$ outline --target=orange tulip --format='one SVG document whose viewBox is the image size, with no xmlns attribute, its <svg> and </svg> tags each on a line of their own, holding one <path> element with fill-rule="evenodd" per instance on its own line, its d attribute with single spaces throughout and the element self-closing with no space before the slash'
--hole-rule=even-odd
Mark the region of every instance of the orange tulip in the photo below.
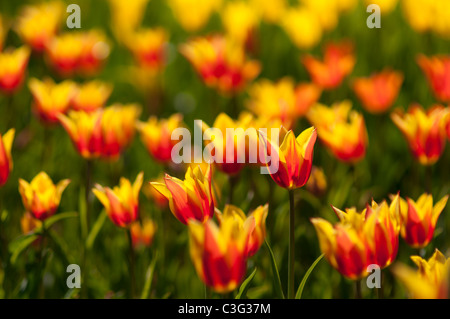
<svg viewBox="0 0 450 319">
<path fill-rule="evenodd" d="M 246 272 L 248 245 L 249 239 L 255 225 L 254 217 L 250 217 L 244 221 L 233 214 L 226 214 L 222 216 L 219 228 L 210 218 L 203 224 L 195 220 L 190 220 L 189 224 L 190 250 L 191 257 L 198 275 L 204 283 L 218 293 L 226 293 L 231 291 L 238 287 L 242 280 Z"/>
<path fill-rule="evenodd" d="M 8 49 L 0 53 L 0 91 L 7 93 L 13 93 L 19 88 L 23 81 L 25 75 L 25 71 L 27 66 L 30 53 L 29 47 L 23 46 L 16 49 Z"/>
<path fill-rule="evenodd" d="M 130 227 L 131 233 L 132 243 L 135 248 L 141 245 L 147 247 L 151 246 L 157 227 L 153 221 L 149 219 L 143 219 L 142 225 L 138 222 L 134 222 Z"/>
<path fill-rule="evenodd" d="M 158 120 L 156 116 L 151 116 L 147 122 L 138 122 L 136 126 L 141 135 L 142 140 L 152 157 L 161 162 L 169 163 L 172 159 L 171 153 L 173 147 L 179 142 L 172 139 L 172 133 L 174 130 L 183 126 L 183 116 L 177 113 L 172 115 L 170 118 Z"/>
<path fill-rule="evenodd" d="M 24 42 L 32 47 L 32 49 L 39 52 L 44 50 L 45 46 L 55 35 L 63 17 L 64 5 L 58 1 L 54 1 L 52 2 L 48 2 L 33 6 L 25 6 L 21 11 L 17 19 L 17 22 L 15 28 L 20 37 Z"/>
<path fill-rule="evenodd" d="M 353 52 L 353 45 L 349 41 L 335 44 L 333 43 L 328 44 L 325 48 L 323 62 L 309 55 L 307 55 L 302 58 L 302 62 L 310 75 L 314 83 L 325 89 L 333 89 L 339 86 L 342 82 L 345 76 L 351 73 L 355 64 L 355 58 Z"/>
<path fill-rule="evenodd" d="M 296 138 L 293 132 L 289 131 L 286 135 L 280 147 L 275 146 L 272 142 L 268 141 L 264 134 L 260 134 L 267 146 L 267 154 L 271 156 L 273 161 L 274 155 L 278 160 L 278 165 L 268 165 L 268 171 L 272 178 L 279 186 L 292 190 L 304 186 L 308 180 L 311 172 L 313 156 L 314 146 L 317 136 L 316 129 L 312 127 L 302 132 L 297 138 Z"/>
<path fill-rule="evenodd" d="M 443 153 L 445 146 L 445 132 L 446 110 L 441 106 L 435 106 L 425 112 L 421 106 L 416 104 L 411 106 L 406 114 L 399 110 L 395 111 L 391 115 L 392 120 L 402 132 L 409 144 L 411 151 L 416 159 L 423 165 L 431 165 L 435 163 Z"/>
<path fill-rule="evenodd" d="M 252 60 L 247 60 L 243 46 L 219 35 L 196 38 L 182 45 L 180 48 L 181 53 L 186 57 L 200 75 L 207 86 L 217 89 L 220 93 L 233 94 L 241 90 L 260 73 L 260 63 Z"/>
<path fill-rule="evenodd" d="M 417 201 L 408 198 L 405 200 L 401 198 L 400 201 L 400 217 L 401 229 L 400 233 L 403 239 L 411 246 L 417 248 L 425 247 L 432 240 L 437 221 L 446 204 L 448 199 L 448 195 L 444 197 L 433 206 L 433 197 L 426 193 L 421 195 Z"/>
<path fill-rule="evenodd" d="M 70 182 L 71 181 L 67 179 L 60 181 L 56 186 L 52 181 L 48 175 L 44 172 L 41 172 L 29 183 L 22 179 L 19 179 L 19 191 L 21 195 L 23 204 L 27 211 L 33 214 L 34 217 L 42 221 L 51 216 L 55 213 L 59 206 L 62 194 L 65 189 Z"/>
<path fill-rule="evenodd" d="M 296 88 L 292 79 L 288 78 L 284 78 L 275 83 L 268 80 L 262 80 L 256 83 L 250 88 L 249 93 L 251 99 L 248 104 L 249 109 L 258 116 L 270 119 L 280 119 L 284 127 L 291 129 L 298 117 L 305 115 L 311 106 L 316 103 L 321 94 L 321 90 L 316 85 L 308 83 L 301 83 Z"/>
<path fill-rule="evenodd" d="M 327 189 L 327 181 L 326 177 L 322 168 L 316 166 L 312 166 L 311 174 L 306 185 L 307 190 L 314 194 L 315 196 L 319 196 L 324 195 Z"/>
<path fill-rule="evenodd" d="M 403 81 L 403 75 L 399 72 L 393 71 L 389 69 L 386 69 L 367 78 L 357 78 L 353 84 L 353 89 L 366 110 L 371 113 L 381 113 L 386 111 L 390 107 L 391 107 L 397 97 Z"/>
<path fill-rule="evenodd" d="M 418 55 L 417 62 L 426 76 L 434 94 L 437 99 L 443 102 L 450 102 L 450 56 L 437 56 L 427 57 L 423 55 Z"/>
<path fill-rule="evenodd" d="M 23 216 L 21 217 L 20 222 L 21 229 L 23 234 L 28 234 L 35 230 L 36 228 L 40 228 L 42 226 L 42 222 L 38 219 L 34 218 L 32 214 L 29 212 L 25 212 Z"/>
<path fill-rule="evenodd" d="M 156 71 L 161 70 L 164 66 L 167 54 L 166 47 L 168 40 L 168 35 L 165 29 L 161 28 L 156 28 L 154 29 L 143 29 L 133 33 L 127 38 L 127 46 L 132 53 L 139 66 L 151 70 Z"/>
<path fill-rule="evenodd" d="M 101 108 L 105 105 L 111 93 L 113 88 L 110 84 L 94 80 L 95 81 L 90 81 L 76 87 L 74 96 L 72 100 L 72 107 L 74 110 L 81 111 L 91 112 Z"/>
<path fill-rule="evenodd" d="M 116 186 L 112 189 L 108 187 L 105 188 L 97 184 L 93 191 L 95 195 L 103 205 L 109 217 L 113 223 L 119 227 L 127 227 L 137 220 L 139 212 L 139 194 L 143 181 L 143 172 L 140 172 L 136 178 L 135 182 L 132 185 L 129 180 L 121 177 L 119 186 Z"/>
<path fill-rule="evenodd" d="M 169 207 L 174 216 L 183 224 L 187 225 L 189 220 L 193 219 L 203 223 L 214 215 L 214 201 L 211 186 L 212 173 L 210 165 L 204 173 L 198 165 L 195 169 L 188 167 L 184 181 L 166 174 L 164 181 L 165 183 L 152 182 L 151 185 L 165 197 L 169 200 Z"/>
<path fill-rule="evenodd" d="M 68 111 L 70 104 L 75 92 L 75 84 L 70 81 L 64 81 L 56 85 L 53 79 L 47 78 L 43 81 L 33 78 L 29 82 L 29 88 L 33 96 L 34 101 L 33 104 L 33 109 L 41 121 L 48 124 L 53 124 L 58 122 L 58 114 L 64 114 Z"/>
<path fill-rule="evenodd" d="M 14 138 L 15 133 L 15 129 L 11 129 L 6 133 L 2 137 L 0 133 L 0 186 L 3 186 L 7 181 L 11 171 L 13 167 L 13 163 L 11 154 L 11 150 Z"/>
<path fill-rule="evenodd" d="M 307 115 L 308 121 L 317 128 L 318 135 L 321 140 L 331 151 L 335 157 L 342 161 L 353 163 L 362 159 L 365 155 L 368 142 L 368 138 L 364 119 L 362 115 L 355 111 L 351 110 L 351 104 L 348 100 L 334 104 L 330 107 L 326 107 L 325 105 L 317 104 L 311 108 Z"/>
</svg>

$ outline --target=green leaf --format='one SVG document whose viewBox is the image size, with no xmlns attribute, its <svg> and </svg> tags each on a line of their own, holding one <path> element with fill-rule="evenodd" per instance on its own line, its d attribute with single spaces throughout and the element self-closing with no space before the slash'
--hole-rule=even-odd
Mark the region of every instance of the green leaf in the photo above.
<svg viewBox="0 0 450 319">
<path fill-rule="evenodd" d="M 55 223 L 59 221 L 64 219 L 73 218 L 78 216 L 78 213 L 76 212 L 62 212 L 64 213 L 60 213 L 53 215 L 54 216 L 48 218 L 44 221 L 45 225 L 45 228 L 48 229 Z M 41 231 L 41 227 L 35 229 L 34 233 L 36 233 Z"/>
<path fill-rule="evenodd" d="M 101 229 L 102 228 L 107 217 L 105 210 L 102 210 L 91 230 L 86 240 L 86 247 L 89 251 L 92 248 L 96 238 Z"/>
<path fill-rule="evenodd" d="M 266 238 L 265 243 L 267 248 L 269 252 L 271 263 L 272 268 L 273 278 L 274 289 L 276 294 L 279 298 L 284 299 L 285 297 L 283 292 L 279 273 L 273 252 Z"/>
<path fill-rule="evenodd" d="M 154 270 L 156 265 L 157 257 L 158 259 L 158 254 L 156 253 L 153 259 L 148 268 L 146 273 L 146 277 L 144 286 L 143 290 L 141 294 L 141 299 L 146 299 L 148 298 L 151 287 L 151 284 L 153 280 Z"/>
<path fill-rule="evenodd" d="M 85 189 L 86 188 L 82 187 L 80 188 L 79 201 L 80 223 L 82 240 L 83 239 L 84 240 L 87 238 L 88 234 L 87 212 L 87 204 L 85 194 Z"/>
<path fill-rule="evenodd" d="M 241 299 L 245 298 L 249 287 L 249 285 L 253 279 L 256 273 L 257 269 L 256 267 L 251 274 L 248 277 L 241 285 L 238 293 L 235 299 Z"/>
<path fill-rule="evenodd" d="M 313 263 L 307 271 L 302 280 L 300 284 L 296 294 L 295 299 L 301 299 L 302 293 L 307 280 L 310 275 L 318 263 L 324 256 L 324 254 L 321 254 Z"/>
<path fill-rule="evenodd" d="M 12 264 L 15 264 L 16 261 L 21 252 L 23 251 L 30 245 L 38 238 L 39 238 L 39 235 L 32 233 L 31 234 L 23 235 L 17 238 L 11 242 L 9 246 L 9 250 L 11 254 L 11 259 L 10 259 Z"/>
</svg>

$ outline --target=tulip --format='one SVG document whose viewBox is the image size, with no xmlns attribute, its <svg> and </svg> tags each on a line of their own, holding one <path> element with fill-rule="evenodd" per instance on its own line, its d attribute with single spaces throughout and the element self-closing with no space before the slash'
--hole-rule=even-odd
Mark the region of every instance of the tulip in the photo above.
<svg viewBox="0 0 450 319">
<path fill-rule="evenodd" d="M 345 77 L 352 72 L 355 62 L 355 58 L 353 52 L 353 47 L 351 43 L 346 42 L 336 44 L 332 43 L 326 45 L 324 53 L 324 57 L 323 61 L 318 60 L 310 55 L 306 55 L 302 58 L 302 62 L 310 75 L 314 83 L 323 88 L 328 90 L 336 88 L 340 85 Z"/>
<path fill-rule="evenodd" d="M 250 3 L 242 1 L 235 1 L 231 2 L 227 2 L 222 10 L 220 11 L 223 24 L 227 34 L 230 38 L 247 47 L 250 47 L 250 52 L 253 49 L 254 35 L 259 23 L 259 15 Z"/>
<path fill-rule="evenodd" d="M 48 2 L 33 6 L 25 6 L 21 11 L 17 19 L 17 22 L 15 28 L 21 39 L 35 51 L 40 52 L 44 50 L 47 43 L 55 36 L 61 21 L 62 21 L 64 8 L 63 3 L 56 1 Z"/>
<path fill-rule="evenodd" d="M 151 116 L 147 122 L 138 122 L 136 126 L 141 136 L 143 142 L 152 157 L 161 162 L 167 163 L 172 160 L 171 152 L 173 147 L 179 142 L 176 140 L 172 139 L 172 134 L 174 130 L 183 126 L 183 116 L 177 113 L 172 115 L 170 118 L 158 120 L 156 116 Z"/>
<path fill-rule="evenodd" d="M 420 105 L 412 105 L 405 115 L 400 110 L 394 111 L 391 115 L 392 120 L 402 132 L 409 144 L 411 151 L 416 159 L 423 165 L 431 165 L 435 163 L 443 153 L 445 146 L 445 132 L 446 110 L 441 106 L 436 106 L 425 112 Z"/>
<path fill-rule="evenodd" d="M 338 0 L 301 0 L 303 7 L 311 12 L 310 14 L 316 16 L 320 25 L 321 29 L 324 31 L 330 31 L 336 28 L 337 24 L 338 24 L 339 14 Z"/>
<path fill-rule="evenodd" d="M 95 158 L 100 156 L 102 151 L 102 128 L 101 124 L 102 118 L 102 110 L 97 110 L 99 111 L 89 113 L 81 111 L 69 111 L 68 116 L 60 114 L 58 117 L 62 125 L 69 135 L 76 149 L 83 158 L 90 159 Z"/>
<path fill-rule="evenodd" d="M 128 105 L 123 105 L 115 104 L 103 110 L 88 113 L 83 111 L 72 111 L 67 115 L 58 115 L 58 118 L 65 129 L 68 133 L 75 147 L 82 157 L 89 159 L 101 157 L 108 159 L 116 160 L 120 154 L 131 142 L 134 136 L 135 130 L 134 125 L 140 111 L 137 105 L 132 104 Z"/>
<path fill-rule="evenodd" d="M 392 203 L 388 206 L 384 200 L 380 205 L 373 200 L 371 206 L 367 205 L 365 214 L 364 229 L 366 240 L 368 244 L 370 257 L 370 263 L 377 264 L 380 268 L 384 268 L 390 265 L 396 257 L 398 249 L 398 240 L 400 229 L 399 216 L 400 212 L 399 199 L 399 195 L 396 195 L 393 199 Z"/>
<path fill-rule="evenodd" d="M 72 109 L 79 111 L 92 112 L 103 107 L 108 99 L 111 93 L 113 88 L 110 84 L 94 80 L 95 81 L 90 81 L 76 87 L 74 96 L 72 100 Z"/>
<path fill-rule="evenodd" d="M 16 49 L 8 49 L 0 53 L 0 91 L 7 93 L 14 93 L 20 86 L 23 81 L 25 75 L 25 71 L 27 66 L 30 53 L 29 47 L 23 46 Z"/>
<path fill-rule="evenodd" d="M 242 46 L 220 35 L 196 38 L 182 45 L 180 48 L 181 53 L 188 59 L 207 86 L 217 89 L 220 92 L 226 94 L 234 94 L 241 90 L 260 73 L 260 63 L 252 60 L 247 60 Z"/>
<path fill-rule="evenodd" d="M 402 7 L 405 18 L 414 30 L 421 33 L 428 32 L 432 32 L 442 37 L 448 37 L 450 33 L 450 25 L 449 21 L 450 3 L 445 0 L 437 0 L 433 1 L 423 0 L 402 0 Z"/>
<path fill-rule="evenodd" d="M 275 24 L 281 21 L 285 13 L 288 6 L 287 5 L 286 0 L 252 0 L 251 2 L 253 7 L 265 22 Z"/>
<path fill-rule="evenodd" d="M 34 101 L 33 104 L 33 109 L 41 121 L 48 124 L 53 124 L 58 122 L 58 114 L 64 114 L 68 111 L 70 104 L 75 92 L 75 84 L 70 81 L 64 81 L 56 85 L 53 79 L 47 78 L 42 81 L 32 77 L 29 82 L 29 88 L 33 96 Z"/>
<path fill-rule="evenodd" d="M 164 66 L 166 59 L 167 52 L 166 51 L 166 47 L 168 39 L 168 35 L 165 29 L 159 28 L 153 29 L 144 29 L 131 34 L 128 38 L 127 42 L 127 46 L 132 53 L 139 66 L 154 71 L 160 71 Z"/>
<path fill-rule="evenodd" d="M 427 246 L 432 239 L 436 225 L 438 219 L 446 204 L 448 199 L 448 195 L 444 197 L 433 206 L 433 196 L 426 193 L 421 195 L 417 201 L 408 198 L 405 200 L 401 198 L 400 201 L 400 219 L 401 227 L 400 234 L 407 244 L 415 248 L 421 248 Z"/>
<path fill-rule="evenodd" d="M 132 184 L 128 179 L 121 177 L 119 186 L 116 186 L 112 189 L 108 187 L 103 187 L 97 184 L 93 190 L 95 195 L 103 205 L 109 217 L 113 223 L 119 227 L 127 227 L 137 220 L 139 212 L 139 194 L 143 181 L 143 171 L 137 175 L 135 182 Z"/>
<path fill-rule="evenodd" d="M 426 76 L 429 83 L 436 98 L 441 101 L 446 103 L 450 102 L 450 56 L 437 56 L 427 57 L 423 55 L 418 55 L 417 62 Z"/>
<path fill-rule="evenodd" d="M 23 234 L 29 234 L 42 226 L 42 221 L 33 217 L 33 215 L 29 212 L 25 212 L 25 214 L 21 217 L 20 222 L 21 229 Z"/>
<path fill-rule="evenodd" d="M 307 182 L 306 185 L 307 190 L 309 191 L 316 196 L 321 196 L 326 193 L 327 187 L 327 181 L 326 177 L 322 168 L 316 166 L 312 166 L 310 177 Z"/>
<path fill-rule="evenodd" d="M 364 119 L 362 115 L 355 111 L 351 110 L 351 104 L 348 100 L 342 102 L 333 104 L 330 108 L 320 104 L 317 104 L 311 108 L 307 115 L 308 121 L 317 128 L 318 135 L 322 142 L 328 147 L 335 157 L 342 161 L 347 162 L 354 163 L 362 159 L 365 155 L 368 142 L 368 138 Z"/>
<path fill-rule="evenodd" d="M 185 30 L 189 32 L 193 32 L 197 31 L 203 27 L 208 21 L 213 12 L 220 8 L 222 1 L 223 0 L 169 0 L 168 3 L 176 19 Z M 187 11 L 190 14 L 186 14 Z"/>
<path fill-rule="evenodd" d="M 249 93 L 251 99 L 248 104 L 248 107 L 251 111 L 259 116 L 271 119 L 280 119 L 284 127 L 288 129 L 292 128 L 297 118 L 306 114 L 310 107 L 316 103 L 321 94 L 321 90 L 313 84 L 305 83 L 301 83 L 296 88 L 291 78 L 284 78 L 276 83 L 266 80 L 262 80 L 255 84 L 250 88 Z"/>
<path fill-rule="evenodd" d="M 279 166 L 268 165 L 269 173 L 274 181 L 281 187 L 291 190 L 304 186 L 308 180 L 311 172 L 313 156 L 314 146 L 317 137 L 316 128 L 312 127 L 302 132 L 297 138 L 296 138 L 293 132 L 289 131 L 286 135 L 280 147 L 276 146 L 265 138 L 263 134 L 260 135 L 267 145 L 267 154 L 271 155 L 273 160 L 274 155 L 278 160 Z"/>
<path fill-rule="evenodd" d="M 4 42 L 7 34 L 8 30 L 9 27 L 5 21 L 4 17 L 0 14 L 0 51 L 4 50 L 3 49 Z"/>
<path fill-rule="evenodd" d="M 109 55 L 110 51 L 110 45 L 106 37 L 102 31 L 98 30 L 91 30 L 83 33 L 81 38 L 82 42 L 82 48 L 77 65 L 77 70 L 80 75 L 85 76 L 92 76 L 97 74 L 100 70 Z"/>
<path fill-rule="evenodd" d="M 164 179 L 164 183 L 152 182 L 151 185 L 165 197 L 169 200 L 169 207 L 174 216 L 182 223 L 187 225 L 189 220 L 192 219 L 203 223 L 214 215 L 214 201 L 211 186 L 212 172 L 210 166 L 204 173 L 198 165 L 196 168 L 192 169 L 189 167 L 185 175 L 185 180 L 181 180 L 177 178 L 166 175 Z"/>
<path fill-rule="evenodd" d="M 26 210 L 32 214 L 37 219 L 42 221 L 55 214 L 55 213 L 59 206 L 61 198 L 63 192 L 70 182 L 71 181 L 67 179 L 60 181 L 56 186 L 45 172 L 41 172 L 29 183 L 22 179 L 19 179 L 19 191 L 21 195 L 23 204 Z"/>
<path fill-rule="evenodd" d="M 361 102 L 363 107 L 370 113 L 381 113 L 386 111 L 394 102 L 398 94 L 403 81 L 403 75 L 399 72 L 386 69 L 367 78 L 357 78 L 353 84 L 353 89 Z"/>
<path fill-rule="evenodd" d="M 393 273 L 404 285 L 407 289 L 411 297 L 417 299 L 448 299 L 449 296 L 448 291 L 449 286 L 448 281 L 450 273 L 450 258 L 446 258 L 437 248 L 432 256 L 427 261 L 419 256 L 411 256 L 411 260 L 415 263 L 418 268 L 416 272 L 409 267 L 402 264 L 397 264 L 393 266 Z"/>
<path fill-rule="evenodd" d="M 218 293 L 226 293 L 236 289 L 243 279 L 246 272 L 247 257 L 249 237 L 254 227 L 255 223 L 254 218 L 249 218 L 244 222 L 233 214 L 223 214 L 219 227 L 210 219 L 203 224 L 195 220 L 190 220 L 189 224 L 190 252 L 191 258 L 198 275 L 204 283 Z"/>
<path fill-rule="evenodd" d="M 261 205 L 251 212 L 248 217 L 244 213 L 241 209 L 233 205 L 229 205 L 227 204 L 224 209 L 223 213 L 216 209 L 216 215 L 221 223 L 224 218 L 229 218 L 233 217 L 240 220 L 241 223 L 244 224 L 250 219 L 254 220 L 254 228 L 249 234 L 248 244 L 247 251 L 247 256 L 250 257 L 254 255 L 259 249 L 262 245 L 266 237 L 266 220 L 268 213 L 268 204 L 263 206 Z"/>
<path fill-rule="evenodd" d="M 15 129 L 11 129 L 1 137 L 0 133 L 0 186 L 3 186 L 7 181 L 11 171 L 13 167 L 13 163 L 11 154 L 11 150 L 14 138 L 15 133 Z"/>
<path fill-rule="evenodd" d="M 130 35 L 135 31 L 137 27 L 141 25 L 146 9 L 147 4 L 149 0 L 136 0 L 128 2 L 121 0 L 108 0 L 108 3 L 111 15 L 111 27 L 113 32 L 115 36 L 120 42 L 125 43 Z"/>
<path fill-rule="evenodd" d="M 312 218 L 311 220 L 316 230 L 321 250 L 332 267 L 339 271 L 343 275 L 349 279 L 356 280 L 366 276 L 367 274 L 367 267 L 370 263 L 370 254 L 369 247 L 365 241 L 363 234 L 364 218 L 364 213 L 359 213 L 354 209 L 347 209 L 345 213 L 333 207 L 337 215 L 341 217 L 341 222 L 333 226 L 331 223 L 321 218 Z"/>
<path fill-rule="evenodd" d="M 140 222 L 135 222 L 130 226 L 132 242 L 134 247 L 141 245 L 147 247 L 151 246 L 157 227 L 153 221 L 149 219 L 144 219 L 141 226 Z"/>
<path fill-rule="evenodd" d="M 323 31 L 318 16 L 315 14 L 307 7 L 300 6 L 289 8 L 286 12 L 281 25 L 293 43 L 300 49 L 310 49 L 319 43 L 322 37 Z M 302 31 L 304 30 L 309 30 L 306 32 Z"/>
</svg>

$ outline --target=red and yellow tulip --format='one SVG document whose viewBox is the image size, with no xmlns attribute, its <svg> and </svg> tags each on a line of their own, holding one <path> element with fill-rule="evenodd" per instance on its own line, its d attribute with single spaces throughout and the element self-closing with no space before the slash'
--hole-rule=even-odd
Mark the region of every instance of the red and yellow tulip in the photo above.
<svg viewBox="0 0 450 319">
<path fill-rule="evenodd" d="M 448 199 L 448 195 L 444 197 L 433 206 L 433 196 L 425 193 L 423 193 L 416 202 L 408 197 L 406 200 L 400 197 L 400 219 L 401 227 L 400 234 L 407 244 L 416 248 L 426 247 L 432 239 L 437 221 L 445 206 Z"/>
<path fill-rule="evenodd" d="M 126 41 L 127 46 L 132 53 L 139 66 L 155 72 L 161 70 L 164 66 L 166 59 L 167 52 L 166 51 L 166 46 L 168 39 L 168 34 L 166 30 L 162 28 L 157 28 L 153 29 L 142 29 L 131 34 Z"/>
<path fill-rule="evenodd" d="M 30 53 L 30 49 L 25 46 L 15 49 L 7 49 L 1 52 L 0 53 L 0 91 L 7 93 L 13 93 L 19 88 L 23 81 Z"/>
<path fill-rule="evenodd" d="M 263 243 L 266 237 L 266 220 L 268 213 L 268 204 L 263 206 L 261 205 L 254 209 L 247 217 L 241 209 L 233 205 L 225 205 L 223 213 L 216 209 L 216 215 L 218 218 L 220 224 L 223 219 L 232 218 L 239 219 L 243 226 L 246 222 L 250 223 L 251 218 L 254 222 L 254 228 L 249 234 L 248 244 L 247 249 L 247 256 L 250 257 L 254 255 L 259 249 Z"/>
<path fill-rule="evenodd" d="M 332 267 L 339 271 L 342 275 L 353 280 L 359 279 L 367 275 L 367 267 L 370 263 L 370 251 L 363 234 L 364 222 L 364 213 L 358 213 L 355 208 L 348 209 L 344 212 L 333 207 L 341 222 L 334 225 L 327 221 L 321 218 L 312 218 L 311 220 L 316 230 L 321 250 Z"/>
<path fill-rule="evenodd" d="M 44 172 L 41 172 L 29 183 L 22 179 L 19 179 L 19 191 L 21 195 L 23 204 L 26 210 L 32 214 L 37 219 L 42 221 L 51 216 L 54 215 L 59 206 L 61 198 L 63 192 L 70 182 L 70 180 L 66 179 L 61 181 L 55 185 L 48 175 Z"/>
<path fill-rule="evenodd" d="M 172 148 L 179 142 L 172 138 L 172 132 L 178 128 L 183 127 L 183 116 L 178 113 L 173 115 L 166 119 L 159 119 L 155 116 L 150 117 L 147 122 L 138 122 L 136 125 L 137 129 L 140 133 L 142 141 L 153 158 L 164 163 L 170 162 L 172 158 L 171 156 Z"/>
<path fill-rule="evenodd" d="M 346 76 L 351 73 L 355 64 L 355 58 L 353 52 L 353 45 L 348 42 L 344 42 L 340 43 L 328 43 L 325 48 L 323 61 L 317 59 L 309 55 L 305 55 L 301 60 L 311 77 L 313 82 L 324 89 L 333 89 L 338 87 Z"/>
<path fill-rule="evenodd" d="M 57 84 L 50 78 L 47 78 L 41 81 L 33 77 L 28 83 L 29 88 L 33 96 L 33 109 L 40 120 L 47 124 L 53 124 L 58 122 L 58 115 L 66 113 L 70 107 L 70 104 L 75 93 L 75 84 L 71 81 L 67 80 Z"/>
<path fill-rule="evenodd" d="M 285 136 L 281 146 L 275 145 L 262 134 L 260 136 L 266 144 L 267 154 L 272 157 L 271 162 L 276 158 L 278 159 L 278 165 L 267 165 L 268 171 L 272 178 L 279 186 L 290 190 L 304 186 L 308 180 L 311 172 L 314 148 L 317 136 L 316 129 L 312 127 L 302 132 L 297 138 L 296 138 L 293 132 L 289 131 Z"/>
<path fill-rule="evenodd" d="M 220 93 L 233 94 L 241 90 L 260 73 L 260 63 L 252 60 L 247 60 L 243 46 L 229 39 L 219 35 L 215 35 L 208 37 L 198 37 L 182 45 L 180 48 L 181 53 L 187 58 L 207 86 L 217 89 Z"/>
<path fill-rule="evenodd" d="M 419 55 L 417 59 L 418 64 L 427 78 L 428 81 L 436 98 L 442 102 L 450 103 L 450 56 L 437 56 L 427 57 L 423 55 Z"/>
<path fill-rule="evenodd" d="M 212 219 L 207 220 L 204 224 L 194 220 L 189 221 L 190 252 L 191 258 L 198 275 L 204 283 L 218 293 L 226 293 L 236 289 L 243 279 L 246 272 L 248 245 L 249 239 L 255 225 L 254 217 L 250 217 L 243 222 L 242 218 L 232 213 L 227 213 L 222 216 L 219 228 Z"/>
<path fill-rule="evenodd" d="M 13 163 L 11 154 L 11 150 L 14 138 L 15 133 L 15 129 L 11 129 L 1 137 L 0 133 L 0 186 L 3 186 L 7 181 L 11 171 L 13 167 Z"/>
<path fill-rule="evenodd" d="M 56 35 L 59 25 L 62 21 L 63 17 L 64 6 L 62 2 L 58 1 L 54 1 L 52 2 L 47 2 L 32 6 L 25 6 L 20 13 L 16 22 L 15 28 L 21 39 L 34 50 L 40 52 L 44 50 L 47 43 Z"/>
<path fill-rule="evenodd" d="M 419 256 L 411 256 L 411 259 L 418 268 L 416 271 L 405 265 L 398 263 L 393 266 L 393 273 L 404 285 L 407 289 L 411 298 L 418 299 L 448 299 L 449 295 L 448 290 L 449 286 L 448 279 L 450 275 L 450 258 L 446 258 L 437 248 L 432 256 L 432 257 L 426 260 Z"/>
<path fill-rule="evenodd" d="M 195 220 L 203 223 L 209 219 L 214 215 L 214 201 L 211 187 L 212 171 L 210 165 L 204 173 L 201 169 L 198 165 L 195 169 L 188 167 L 184 181 L 166 174 L 164 179 L 164 183 L 152 182 L 151 185 L 165 197 L 169 200 L 169 207 L 174 216 L 183 224 L 187 225 L 189 220 Z"/>
<path fill-rule="evenodd" d="M 97 184 L 93 191 L 95 195 L 104 206 L 107 214 L 113 223 L 119 227 L 127 227 L 137 220 L 139 213 L 139 195 L 143 181 L 143 171 L 137 175 L 135 182 L 133 184 L 127 179 L 122 177 L 120 180 L 119 186 L 116 186 L 112 189 L 108 187 L 103 187 Z"/>
<path fill-rule="evenodd" d="M 134 222 L 130 227 L 132 241 L 133 247 L 137 247 L 141 245 L 147 247 L 151 246 L 154 238 L 155 233 L 157 229 L 157 225 L 150 219 L 147 218 L 142 221 L 142 225 L 138 222 Z"/>
<path fill-rule="evenodd" d="M 197 31 L 203 27 L 209 20 L 214 11 L 220 8 L 223 0 L 169 0 L 168 3 L 176 19 L 179 23 L 185 30 L 189 32 L 193 32 Z M 190 14 L 186 14 L 187 11 Z"/>
<path fill-rule="evenodd" d="M 72 100 L 72 109 L 79 111 L 91 112 L 101 108 L 105 105 L 113 89 L 112 85 L 97 80 L 93 80 L 82 84 L 77 86 L 75 92 L 74 96 Z"/>
<path fill-rule="evenodd" d="M 353 83 L 353 89 L 361 102 L 363 107 L 370 113 L 380 113 L 384 112 L 391 107 L 397 97 L 403 81 L 403 75 L 399 72 L 393 71 L 389 69 L 386 69 L 382 71 L 374 74 L 367 78 L 357 78 Z"/>
<path fill-rule="evenodd" d="M 258 116 L 270 119 L 278 119 L 282 121 L 283 126 L 289 129 L 293 127 L 297 118 L 306 114 L 310 107 L 318 101 L 321 91 L 316 85 L 308 83 L 301 83 L 296 88 L 292 79 L 288 78 L 284 78 L 275 83 L 268 80 L 262 80 L 254 84 L 249 90 L 250 100 L 248 104 L 249 109 Z"/>
<path fill-rule="evenodd" d="M 351 109 L 352 107 L 351 102 L 347 101 L 334 104 L 330 107 L 320 104 L 314 105 L 308 112 L 307 117 L 311 124 L 317 128 L 318 135 L 322 142 L 328 147 L 335 157 L 342 161 L 354 163 L 362 159 L 365 155 L 368 142 L 368 138 L 364 119 L 361 114 Z"/>
<path fill-rule="evenodd" d="M 423 165 L 431 165 L 436 162 L 444 151 L 446 139 L 445 126 L 446 116 L 447 110 L 441 106 L 435 106 L 426 111 L 419 105 L 411 105 L 406 114 L 399 110 L 395 111 L 391 114 L 392 120 L 402 132 L 409 144 L 411 151 L 416 159 Z"/>
</svg>

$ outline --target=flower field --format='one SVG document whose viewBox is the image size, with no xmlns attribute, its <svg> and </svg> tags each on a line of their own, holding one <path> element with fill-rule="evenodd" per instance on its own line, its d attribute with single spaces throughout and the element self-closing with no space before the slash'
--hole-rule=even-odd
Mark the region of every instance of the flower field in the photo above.
<svg viewBox="0 0 450 319">
<path fill-rule="evenodd" d="M 231 298 L 244 299 L 336 299 L 449 299 L 450 293 L 450 145 L 450 3 L 444 0 L 173 0 L 17 1 L 0 3 L 0 298 L 139 299 Z"/>
</svg>

